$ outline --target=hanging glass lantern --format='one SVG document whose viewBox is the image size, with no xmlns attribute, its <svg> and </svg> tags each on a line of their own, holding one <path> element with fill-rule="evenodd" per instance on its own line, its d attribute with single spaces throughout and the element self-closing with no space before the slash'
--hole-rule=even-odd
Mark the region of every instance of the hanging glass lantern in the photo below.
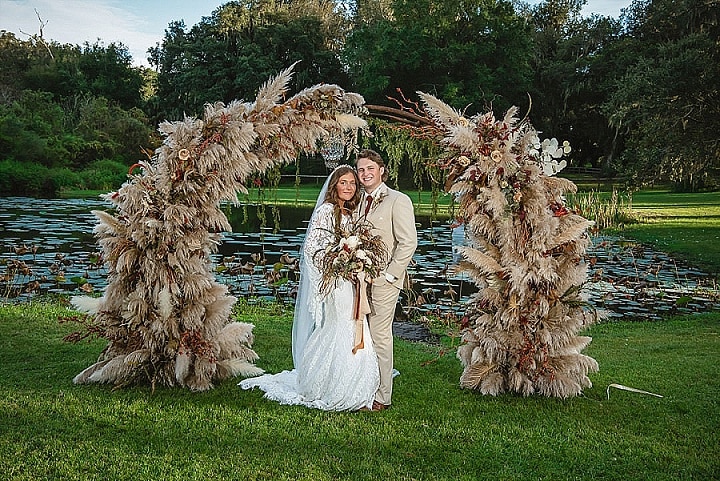
<svg viewBox="0 0 720 481">
<path fill-rule="evenodd" d="M 337 134 L 332 134 L 331 136 L 324 140 L 323 145 L 321 148 L 320 152 L 325 162 L 326 167 L 329 169 L 333 169 L 338 166 L 345 153 L 345 142 L 343 137 Z"/>
</svg>

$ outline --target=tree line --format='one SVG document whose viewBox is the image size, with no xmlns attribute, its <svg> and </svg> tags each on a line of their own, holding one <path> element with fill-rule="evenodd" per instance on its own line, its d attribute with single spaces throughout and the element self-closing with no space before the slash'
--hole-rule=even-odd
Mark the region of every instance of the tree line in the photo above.
<svg viewBox="0 0 720 481">
<path fill-rule="evenodd" d="M 362 94 L 370 105 L 414 105 L 417 91 L 429 92 L 468 115 L 491 109 L 499 115 L 512 105 L 518 106 L 544 135 L 570 141 L 573 148 L 571 166 L 601 169 L 604 175 L 624 175 L 633 186 L 669 182 L 677 191 L 717 188 L 720 177 L 720 55 L 718 0 L 634 0 L 618 18 L 580 15 L 585 0 L 548 0 L 533 5 L 511 0 L 238 0 L 223 4 L 190 28 L 180 20 L 168 24 L 162 42 L 147 51 L 150 68 L 136 67 L 123 43 L 66 45 L 35 35 L 22 39 L 0 30 L 0 195 L 52 195 L 65 188 L 112 189 L 124 181 L 128 167 L 152 152 L 161 140 L 155 131 L 158 122 L 201 115 L 205 103 L 252 98 L 262 83 L 296 61 L 293 91 L 321 83 L 333 83 Z"/>
</svg>

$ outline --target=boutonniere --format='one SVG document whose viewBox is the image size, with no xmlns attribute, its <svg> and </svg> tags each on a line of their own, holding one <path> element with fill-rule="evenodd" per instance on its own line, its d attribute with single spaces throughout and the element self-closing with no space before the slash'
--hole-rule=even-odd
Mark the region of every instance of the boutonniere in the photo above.
<svg viewBox="0 0 720 481">
<path fill-rule="evenodd" d="M 388 195 L 386 191 L 384 191 L 379 193 L 373 198 L 372 205 L 372 209 L 375 209 L 387 196 Z"/>
</svg>

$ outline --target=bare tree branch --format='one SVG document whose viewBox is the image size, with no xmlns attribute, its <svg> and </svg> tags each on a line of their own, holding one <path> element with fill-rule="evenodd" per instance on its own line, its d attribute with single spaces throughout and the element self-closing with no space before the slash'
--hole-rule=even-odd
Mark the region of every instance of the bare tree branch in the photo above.
<svg viewBox="0 0 720 481">
<path fill-rule="evenodd" d="M 402 110 L 397 108 L 375 105 L 366 105 L 367 110 L 372 116 L 381 117 L 419 127 L 423 125 L 430 126 L 435 125 L 428 119 L 406 110 Z"/>
<path fill-rule="evenodd" d="M 52 60 L 54 60 L 54 56 L 50 48 L 50 45 L 44 40 L 43 35 L 43 28 L 47 25 L 48 21 L 43 21 L 37 9 L 34 9 L 40 25 L 39 30 L 39 35 L 32 35 L 25 32 L 20 29 L 20 32 L 32 39 L 41 43 L 46 49 Z"/>
</svg>

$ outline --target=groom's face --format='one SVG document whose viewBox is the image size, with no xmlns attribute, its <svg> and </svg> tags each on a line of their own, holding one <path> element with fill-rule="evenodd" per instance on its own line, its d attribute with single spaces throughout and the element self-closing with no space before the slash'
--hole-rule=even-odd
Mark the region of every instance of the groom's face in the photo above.
<svg viewBox="0 0 720 481">
<path fill-rule="evenodd" d="M 384 167 L 381 167 L 376 163 L 370 159 L 366 158 L 359 158 L 356 165 L 358 175 L 363 186 L 366 192 L 373 192 L 382 182 L 382 178 L 384 171 Z"/>
</svg>

